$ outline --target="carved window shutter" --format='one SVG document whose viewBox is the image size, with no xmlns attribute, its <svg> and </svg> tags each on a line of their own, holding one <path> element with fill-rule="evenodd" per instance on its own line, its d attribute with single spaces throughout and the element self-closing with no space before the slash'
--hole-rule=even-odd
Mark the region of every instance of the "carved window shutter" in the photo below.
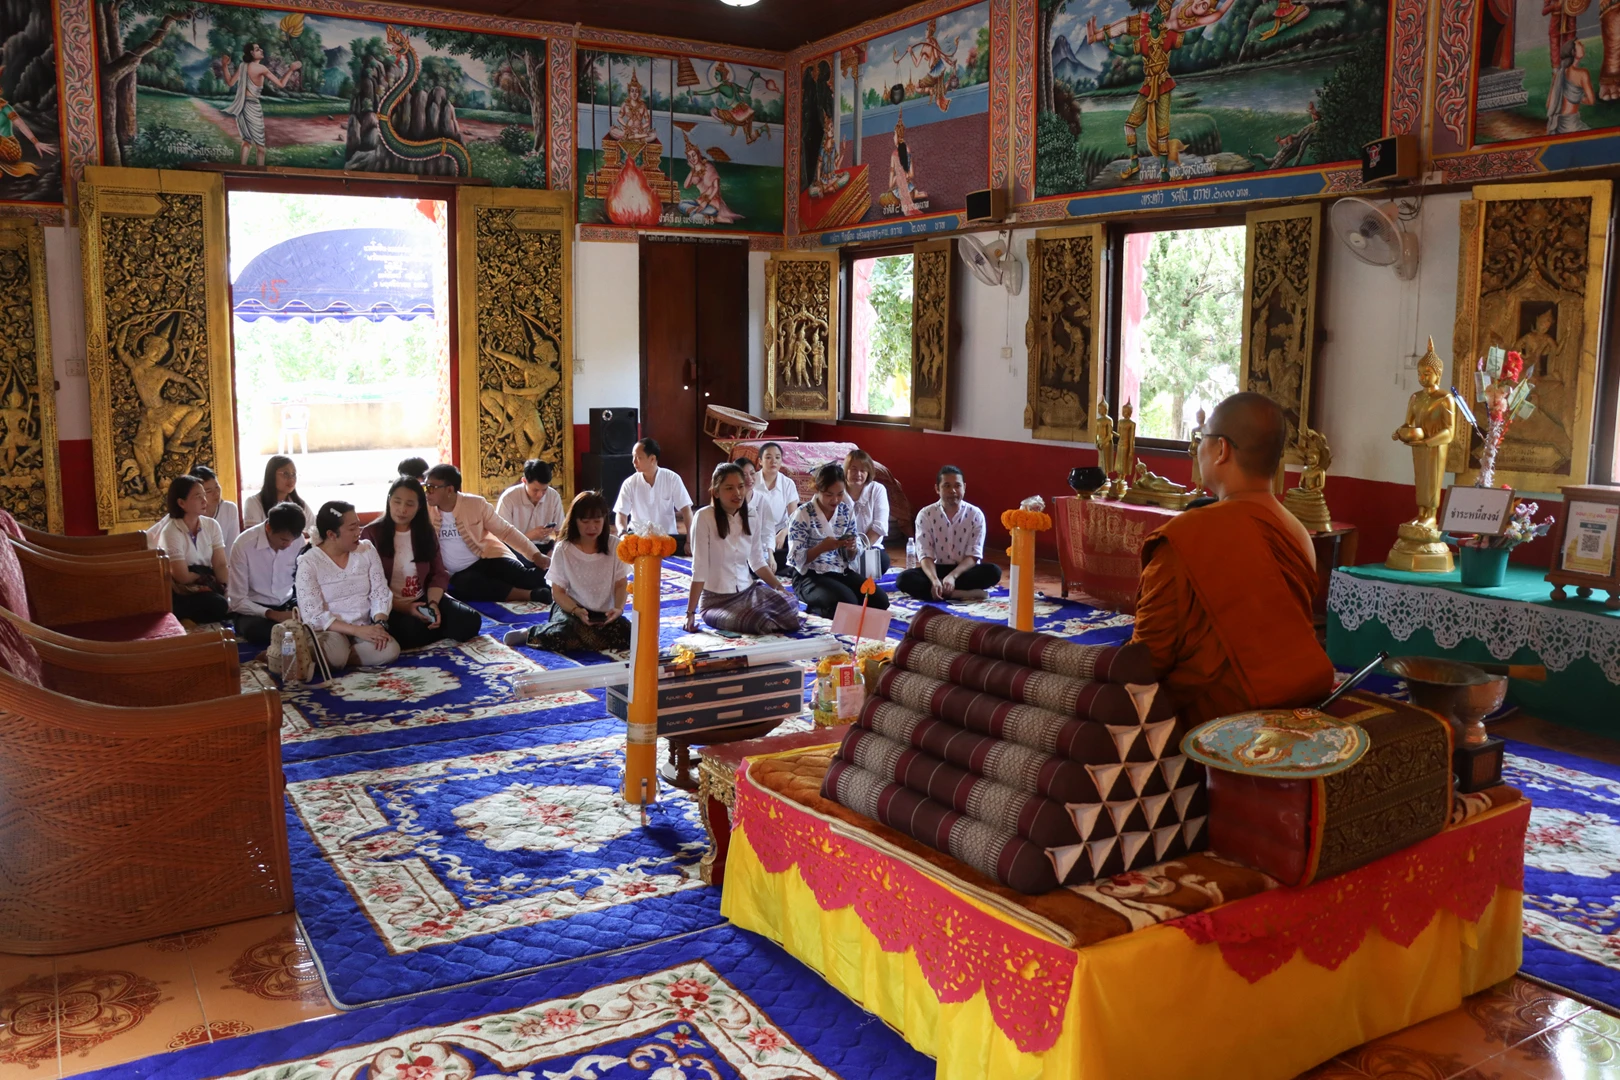
<svg viewBox="0 0 1620 1080">
<path fill-rule="evenodd" d="M 1038 440 L 1085 441 L 1090 435 L 1091 417 L 1101 386 L 1101 310 L 1105 240 L 1104 226 L 1091 225 L 1040 230 L 1027 246 L 1030 281 L 1030 314 L 1026 329 L 1028 394 L 1024 423 Z"/>
<path fill-rule="evenodd" d="M 957 338 L 954 316 L 955 241 L 947 239 L 916 244 L 913 250 L 913 324 L 910 423 L 912 427 L 925 430 L 948 431 L 951 423 L 952 391 Z"/>
<path fill-rule="evenodd" d="M 520 479 L 524 462 L 532 457 L 552 463 L 566 502 L 574 493 L 571 309 L 573 224 L 570 192 L 461 186 L 458 190 L 456 251 L 458 318 L 459 457 L 465 491 L 492 497 Z"/>
<path fill-rule="evenodd" d="M 1495 460 L 1495 481 L 1523 491 L 1546 492 L 1588 481 L 1592 458 L 1598 346 L 1603 310 L 1604 272 L 1613 185 L 1605 181 L 1480 186 L 1462 206 L 1457 301 L 1451 380 L 1483 420 L 1484 409 L 1470 368 L 1493 346 L 1522 353 L 1534 411 L 1510 425 Z M 1474 483 L 1481 448 L 1478 436 L 1450 443 L 1447 465 L 1461 485 Z"/>
<path fill-rule="evenodd" d="M 0 442 L 0 505 L 22 523 L 38 529 L 61 533 L 63 516 L 56 421 L 56 396 L 47 307 L 43 231 L 38 222 L 24 218 L 0 218 L 0 339 L 12 347 L 0 361 L 4 380 L 3 397 L 4 440 Z"/>
<path fill-rule="evenodd" d="M 213 467 L 224 492 L 237 492 L 230 311 L 223 180 L 219 174 L 90 166 L 79 186 L 84 283 L 87 361 L 98 524 L 112 533 L 145 529 L 162 514 L 168 481 L 201 463 Z"/>
<path fill-rule="evenodd" d="M 1299 431 L 1309 426 L 1315 350 L 1318 265 L 1320 257 L 1321 207 L 1314 203 L 1307 206 L 1294 206 L 1250 212 L 1246 217 L 1247 236 L 1241 358 L 1239 388 L 1268 396 L 1282 408 L 1288 423 L 1285 462 L 1300 464 Z"/>
<path fill-rule="evenodd" d="M 837 419 L 838 305 L 839 255 L 835 252 L 791 252 L 772 255 L 765 264 L 764 412 L 767 419 L 831 421 Z"/>
</svg>

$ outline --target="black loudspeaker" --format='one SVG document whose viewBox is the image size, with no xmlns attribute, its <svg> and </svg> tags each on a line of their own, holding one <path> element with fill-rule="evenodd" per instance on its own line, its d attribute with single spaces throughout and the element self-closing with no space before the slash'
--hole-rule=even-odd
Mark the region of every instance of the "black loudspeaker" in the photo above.
<svg viewBox="0 0 1620 1080">
<path fill-rule="evenodd" d="M 592 453 L 613 456 L 630 454 L 638 437 L 639 414 L 637 408 L 591 408 L 589 412 L 590 446 Z"/>
<path fill-rule="evenodd" d="M 1363 184 L 1382 183 L 1398 183 L 1416 179 L 1419 169 L 1416 137 L 1407 134 L 1390 136 L 1365 144 L 1362 149 L 1362 180 Z"/>
<path fill-rule="evenodd" d="M 1007 215 L 1007 198 L 1005 189 L 986 189 L 968 193 L 965 202 L 965 215 L 968 222 L 1001 222 Z"/>
<path fill-rule="evenodd" d="M 616 501 L 621 485 L 634 471 L 630 454 L 601 454 L 593 451 L 582 454 L 582 471 L 577 484 L 578 490 L 595 490 L 601 492 L 611 508 Z M 592 410 L 594 421 L 597 410 Z M 633 416 L 635 410 L 629 410 Z"/>
</svg>

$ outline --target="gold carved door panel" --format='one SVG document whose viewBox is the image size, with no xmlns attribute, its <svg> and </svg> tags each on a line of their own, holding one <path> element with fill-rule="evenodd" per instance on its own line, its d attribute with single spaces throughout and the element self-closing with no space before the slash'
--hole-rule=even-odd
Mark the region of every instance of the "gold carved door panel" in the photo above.
<svg viewBox="0 0 1620 1080">
<path fill-rule="evenodd" d="M 1023 422 L 1037 440 L 1085 441 L 1090 435 L 1091 417 L 1101 389 L 1101 310 L 1105 238 L 1102 224 L 1040 230 L 1027 246 L 1030 281 L 1030 314 L 1026 329 L 1028 356 L 1028 399 Z"/>
<path fill-rule="evenodd" d="M 92 440 L 98 524 L 112 533 L 144 529 L 162 514 L 168 482 L 199 464 L 213 467 L 225 492 L 237 492 L 224 191 L 219 174 L 90 166 L 79 186 Z"/>
<path fill-rule="evenodd" d="M 569 192 L 463 187 L 457 193 L 457 242 L 460 464 L 466 491 L 492 497 L 520 478 L 524 461 L 534 458 L 550 462 L 566 500 L 574 493 L 571 308 L 573 219 Z"/>
<path fill-rule="evenodd" d="M 1239 389 L 1267 395 L 1282 408 L 1287 421 L 1286 462 L 1300 463 L 1299 433 L 1309 425 L 1316 329 L 1317 284 L 1321 234 L 1321 207 L 1312 204 L 1251 212 L 1246 216 L 1247 244 Z"/>
<path fill-rule="evenodd" d="M 913 328 L 910 421 L 912 428 L 941 431 L 950 430 L 956 339 L 954 313 L 955 243 L 952 239 L 917 244 L 913 250 Z"/>
<path fill-rule="evenodd" d="M 766 298 L 764 411 L 767 419 L 832 421 L 837 417 L 836 367 L 838 354 L 838 289 L 839 255 L 835 252 L 773 254 L 765 264 L 765 292 Z"/>
<path fill-rule="evenodd" d="M 61 532 L 63 515 L 56 421 L 56 394 L 47 309 L 43 229 L 35 220 L 20 218 L 0 218 L 0 381 L 0 419 L 5 434 L 0 435 L 0 505 L 22 523 L 38 529 Z"/>
<path fill-rule="evenodd" d="M 1478 187 L 1463 205 L 1456 321 L 1454 331 L 1451 381 L 1480 416 L 1484 412 L 1473 373 L 1476 362 L 1493 346 L 1523 354 L 1533 412 L 1512 422 L 1496 458 L 1496 481 L 1523 491 L 1554 492 L 1563 485 L 1587 483 L 1592 448 L 1598 340 L 1602 310 L 1604 260 L 1610 211 L 1611 183 L 1600 181 Z M 1463 485 L 1474 482 L 1481 448 L 1479 437 L 1451 442 L 1447 466 Z"/>
</svg>

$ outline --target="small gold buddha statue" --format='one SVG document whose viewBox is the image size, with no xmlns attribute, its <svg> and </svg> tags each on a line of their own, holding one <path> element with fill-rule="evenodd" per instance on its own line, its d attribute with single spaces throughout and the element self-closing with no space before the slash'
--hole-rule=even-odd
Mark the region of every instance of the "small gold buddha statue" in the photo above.
<svg viewBox="0 0 1620 1080">
<path fill-rule="evenodd" d="M 1093 426 L 1094 438 L 1098 453 L 1098 463 L 1106 478 L 1102 486 L 1093 493 L 1094 499 L 1111 495 L 1111 483 L 1115 482 L 1116 446 L 1116 437 L 1114 425 L 1109 413 L 1109 405 L 1105 398 L 1099 397 Z"/>
<path fill-rule="evenodd" d="M 1417 367 L 1421 388 L 1410 397 L 1404 422 L 1391 437 L 1411 447 L 1417 500 L 1417 516 L 1397 529 L 1398 538 L 1385 561 L 1391 569 L 1421 572 L 1447 572 L 1454 568 L 1452 553 L 1441 538 L 1437 517 L 1443 494 L 1447 447 L 1456 435 L 1455 406 L 1449 390 L 1440 387 L 1444 364 L 1435 352 L 1431 336 L 1425 355 L 1419 361 Z"/>
<path fill-rule="evenodd" d="M 1171 481 L 1148 470 L 1144 461 L 1137 461 L 1127 490 L 1121 501 L 1141 505 L 1155 505 L 1173 509 L 1183 509 L 1194 497 L 1193 491 L 1187 487 Z"/>
<path fill-rule="evenodd" d="M 1311 532 L 1331 531 L 1331 517 L 1324 495 L 1326 470 L 1331 463 L 1331 452 L 1325 439 L 1321 433 L 1307 427 L 1301 429 L 1299 446 L 1304 468 L 1298 486 L 1287 491 L 1283 501 L 1285 507 Z"/>
<path fill-rule="evenodd" d="M 1121 408 L 1121 415 L 1116 428 L 1118 441 L 1114 456 L 1114 471 L 1116 475 L 1110 492 L 1114 498 L 1122 498 L 1134 473 L 1136 461 L 1135 447 L 1136 439 L 1136 422 L 1132 419 L 1133 407 L 1130 402 L 1125 402 Z"/>
</svg>

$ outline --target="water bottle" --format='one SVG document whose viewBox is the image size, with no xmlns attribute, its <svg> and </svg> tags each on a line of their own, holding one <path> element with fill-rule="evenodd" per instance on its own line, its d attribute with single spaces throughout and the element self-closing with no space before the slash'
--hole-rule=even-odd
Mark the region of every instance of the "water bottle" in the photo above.
<svg viewBox="0 0 1620 1080">
<path fill-rule="evenodd" d="M 280 648 L 280 666 L 283 684 L 288 686 L 296 685 L 299 680 L 298 676 L 295 644 L 293 634 L 290 630 L 284 630 Z"/>
<path fill-rule="evenodd" d="M 918 565 L 918 561 L 917 544 L 915 538 L 908 538 L 906 542 L 905 557 L 905 561 L 906 569 L 916 569 Z"/>
</svg>

